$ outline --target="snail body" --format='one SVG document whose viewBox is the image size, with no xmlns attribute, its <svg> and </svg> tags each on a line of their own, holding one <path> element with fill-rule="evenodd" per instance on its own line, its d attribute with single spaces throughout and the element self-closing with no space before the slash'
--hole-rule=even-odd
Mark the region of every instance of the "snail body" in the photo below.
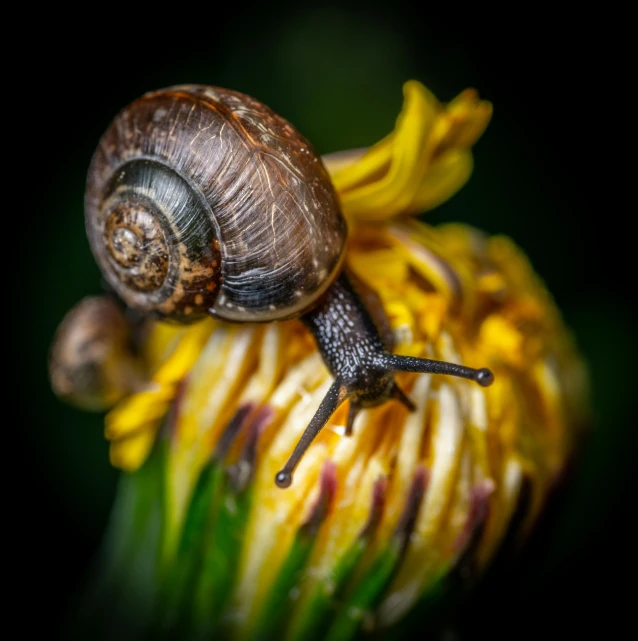
<svg viewBox="0 0 638 641">
<path fill-rule="evenodd" d="M 334 382 L 291 456 L 275 479 L 280 488 L 290 486 L 294 469 L 309 445 L 343 401 L 351 401 L 345 433 L 349 434 L 358 409 L 380 405 L 394 398 L 413 410 L 412 403 L 395 383 L 395 371 L 416 371 L 461 376 L 488 386 L 494 378 L 489 370 L 392 354 L 380 305 L 370 305 L 370 292 L 362 292 L 359 284 L 342 269 L 348 230 L 330 177 L 310 144 L 291 124 L 254 99 L 227 89 L 190 85 L 149 93 L 125 108 L 107 129 L 90 165 L 85 204 L 87 231 L 91 247 L 106 279 L 126 304 L 142 313 L 188 323 L 208 314 L 229 322 L 267 322 L 299 317 L 313 334 Z"/>
</svg>

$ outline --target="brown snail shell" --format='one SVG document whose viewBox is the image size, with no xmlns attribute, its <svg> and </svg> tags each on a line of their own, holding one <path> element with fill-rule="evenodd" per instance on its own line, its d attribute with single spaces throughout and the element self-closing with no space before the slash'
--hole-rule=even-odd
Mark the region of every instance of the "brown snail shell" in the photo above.
<svg viewBox="0 0 638 641">
<path fill-rule="evenodd" d="M 298 316 L 310 309 L 336 278 L 340 270 L 347 232 L 334 189 L 323 164 L 309 143 L 288 122 L 257 101 L 238 92 L 212 87 L 187 85 L 149 93 L 125 108 L 107 129 L 91 162 L 85 203 L 87 232 L 93 251 L 108 282 L 129 306 L 144 312 L 183 321 L 194 320 L 208 313 L 231 322 L 264 322 Z"/>
<path fill-rule="evenodd" d="M 76 406 L 91 410 L 101 410 L 108 409 L 124 396 L 140 387 L 145 378 L 142 360 L 133 348 L 133 329 L 120 306 L 110 296 L 92 296 L 82 300 L 69 311 L 58 328 L 49 358 L 49 372 L 53 389 L 57 396 Z"/>
</svg>

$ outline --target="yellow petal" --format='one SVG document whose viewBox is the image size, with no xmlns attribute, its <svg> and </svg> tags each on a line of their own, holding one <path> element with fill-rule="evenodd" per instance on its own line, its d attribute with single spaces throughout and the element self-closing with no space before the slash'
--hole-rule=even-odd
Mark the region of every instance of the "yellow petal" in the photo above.
<svg viewBox="0 0 638 641">
<path fill-rule="evenodd" d="M 145 360 L 148 364 L 148 370 L 151 374 L 157 371 L 179 344 L 181 337 L 191 329 L 187 326 L 158 321 L 151 324 L 148 336 L 145 342 L 143 351 Z"/>
<path fill-rule="evenodd" d="M 181 380 L 193 365 L 199 356 L 202 348 L 214 328 L 214 322 L 206 320 L 192 327 L 183 335 L 178 347 L 156 373 L 153 380 L 161 385 L 168 384 Z"/>
<path fill-rule="evenodd" d="M 166 325 L 152 328 L 150 344 L 159 349 L 166 359 L 157 371 L 146 389 L 130 396 L 117 405 L 105 418 L 105 436 L 110 440 L 120 442 L 114 443 L 111 458 L 113 464 L 119 466 L 115 461 L 124 461 L 122 468 L 130 471 L 142 464 L 145 457 L 140 453 L 150 451 L 141 447 L 142 439 L 133 439 L 132 435 L 138 436 L 142 431 L 154 435 L 159 423 L 166 413 L 177 391 L 177 385 L 188 373 L 200 355 L 203 346 L 215 326 L 213 321 L 206 320 L 185 330 L 174 332 Z M 131 454 L 127 453 L 127 447 L 131 447 Z"/>
<path fill-rule="evenodd" d="M 358 182 L 354 169 L 354 165 L 373 150 L 369 148 L 363 147 L 362 148 L 350 149 L 330 153 L 322 156 L 321 160 L 331 176 L 334 184 L 340 191 L 344 191 L 348 186 L 352 186 Z M 341 169 L 352 168 L 348 171 L 341 173 Z M 390 154 L 387 154 L 388 159 Z M 382 164 L 388 161 L 386 160 Z M 364 176 L 366 172 L 363 172 Z"/>
<path fill-rule="evenodd" d="M 443 154 L 430 168 L 423 178 L 411 202 L 402 213 L 409 214 L 417 214 L 432 209 L 446 201 L 460 189 L 467 181 L 472 173 L 473 163 L 471 152 L 465 150 L 453 149 Z"/>
<path fill-rule="evenodd" d="M 174 426 L 174 445 L 171 449 L 168 464 L 169 474 L 179 481 L 170 487 L 167 495 L 168 513 L 167 517 L 172 527 L 177 527 L 181 522 L 186 504 L 192 490 L 195 479 L 212 452 L 213 445 L 219 438 L 225 425 L 232 415 L 229 405 L 236 403 L 242 388 L 246 383 L 257 359 L 264 326 L 220 323 L 199 351 L 198 358 L 190 371 L 188 384 L 184 386 L 180 404 L 180 414 Z"/>
<path fill-rule="evenodd" d="M 447 105 L 447 114 L 450 121 L 450 126 L 446 136 L 442 140 L 440 144 L 441 148 L 449 148 L 453 146 L 457 148 L 470 148 L 482 134 L 487 126 L 492 116 L 493 108 L 491 102 L 479 100 L 477 91 L 473 89 L 466 89 Z"/>
<path fill-rule="evenodd" d="M 110 460 L 112 465 L 126 471 L 133 471 L 139 468 L 146 459 L 150 451 L 156 436 L 156 430 L 152 429 L 143 430 L 124 439 L 112 443 L 110 449 Z"/>
<path fill-rule="evenodd" d="M 395 285 L 404 282 L 408 275 L 409 266 L 399 253 L 392 249 L 381 249 L 376 251 L 362 252 L 355 252 L 351 254 L 348 263 L 350 267 L 358 277 L 371 287 L 379 288 L 383 286 L 379 281 L 386 281 Z"/>
<path fill-rule="evenodd" d="M 371 148 L 348 150 L 325 156 L 323 159 L 339 194 L 344 214 L 349 220 L 360 222 L 381 221 L 397 216 L 421 213 L 441 204 L 465 184 L 472 172 L 472 158 L 469 149 L 487 127 L 493 109 L 489 102 L 479 100 L 477 92 L 472 89 L 465 90 L 446 106 L 441 105 L 433 94 L 415 80 L 404 84 L 404 104 L 393 132 Z"/>
<path fill-rule="evenodd" d="M 445 527 L 447 536 L 452 535 L 445 523 L 446 511 L 456 488 L 455 484 L 462 456 L 466 450 L 463 446 L 464 434 L 462 415 L 457 398 L 449 385 L 441 385 L 439 392 L 439 403 L 434 403 L 435 417 L 433 425 L 431 460 L 428 487 L 410 541 L 410 545 L 403 563 L 389 590 L 390 595 L 381 606 L 380 614 L 384 625 L 393 623 L 406 613 L 418 598 L 424 581 L 433 572 L 424 572 L 424 568 L 431 568 L 440 562 L 442 550 L 436 544 L 440 536 L 441 529 Z M 419 449 L 420 440 L 412 445 Z"/>
<path fill-rule="evenodd" d="M 432 94 L 418 82 L 409 82 L 404 85 L 405 104 L 397 122 L 397 127 L 391 139 L 386 139 L 362 159 L 358 166 L 354 165 L 339 172 L 346 178 L 335 176 L 335 183 L 340 194 L 343 211 L 346 216 L 363 217 L 367 220 L 382 220 L 402 213 L 412 200 L 419 187 L 426 170 L 427 138 L 436 114 L 438 103 Z M 386 173 L 376 180 L 376 175 L 386 165 L 388 152 L 390 153 L 389 166 Z"/>
<path fill-rule="evenodd" d="M 163 417 L 174 396 L 174 388 L 165 386 L 159 387 L 135 394 L 124 400 L 108 413 L 105 419 L 105 437 L 110 440 L 118 440 L 147 428 Z"/>
</svg>

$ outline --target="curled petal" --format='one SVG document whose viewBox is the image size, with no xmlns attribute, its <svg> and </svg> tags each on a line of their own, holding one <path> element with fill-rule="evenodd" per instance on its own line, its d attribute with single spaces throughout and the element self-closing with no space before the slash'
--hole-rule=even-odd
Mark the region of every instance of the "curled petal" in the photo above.
<svg viewBox="0 0 638 641">
<path fill-rule="evenodd" d="M 446 106 L 441 105 L 431 92 L 418 82 L 410 81 L 404 85 L 404 105 L 393 133 L 367 150 L 358 149 L 329 155 L 323 158 L 340 197 L 344 214 L 351 220 L 359 223 L 381 221 L 401 215 L 417 214 L 433 208 L 446 200 L 465 184 L 472 172 L 472 158 L 469 150 L 488 124 L 492 111 L 490 103 L 479 100 L 475 90 L 466 90 Z"/>
</svg>

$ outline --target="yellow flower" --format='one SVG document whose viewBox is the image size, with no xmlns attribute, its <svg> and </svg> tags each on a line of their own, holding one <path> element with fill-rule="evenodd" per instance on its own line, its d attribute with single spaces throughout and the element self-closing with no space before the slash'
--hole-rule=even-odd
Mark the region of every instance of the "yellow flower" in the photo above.
<svg viewBox="0 0 638 641">
<path fill-rule="evenodd" d="M 152 456 L 133 478 L 146 479 L 128 511 L 158 500 L 160 489 L 147 481 L 153 469 L 163 480 L 160 523 L 144 541 L 157 557 L 147 614 L 150 630 L 194 632 L 194 636 L 223 632 L 236 639 L 349 639 L 360 629 L 384 629 L 400 620 L 418 602 L 428 598 L 461 563 L 480 569 L 487 564 L 508 530 L 515 511 L 525 508 L 524 529 L 532 524 L 571 454 L 586 416 L 586 373 L 552 300 L 520 251 L 507 238 L 491 238 L 463 225 L 428 226 L 404 216 L 432 208 L 456 192 L 468 179 L 472 166 L 470 148 L 488 123 L 492 108 L 469 89 L 444 107 L 420 84 L 411 80 L 404 87 L 405 103 L 394 132 L 366 152 L 342 153 L 325 159 L 351 227 L 346 262 L 351 271 L 379 295 L 394 333 L 396 353 L 490 367 L 496 376 L 493 386 L 484 389 L 466 380 L 426 374 L 398 373 L 397 380 L 417 407 L 413 413 L 394 401 L 358 414 L 351 437 L 343 436 L 348 406 L 340 407 L 300 461 L 292 488 L 281 490 L 272 482 L 333 382 L 308 332 L 298 320 L 262 325 L 234 325 L 208 320 L 184 329 L 153 322 L 143 347 L 151 380 L 144 389 L 125 398 L 105 418 L 112 463 L 133 472 Z"/>
</svg>

